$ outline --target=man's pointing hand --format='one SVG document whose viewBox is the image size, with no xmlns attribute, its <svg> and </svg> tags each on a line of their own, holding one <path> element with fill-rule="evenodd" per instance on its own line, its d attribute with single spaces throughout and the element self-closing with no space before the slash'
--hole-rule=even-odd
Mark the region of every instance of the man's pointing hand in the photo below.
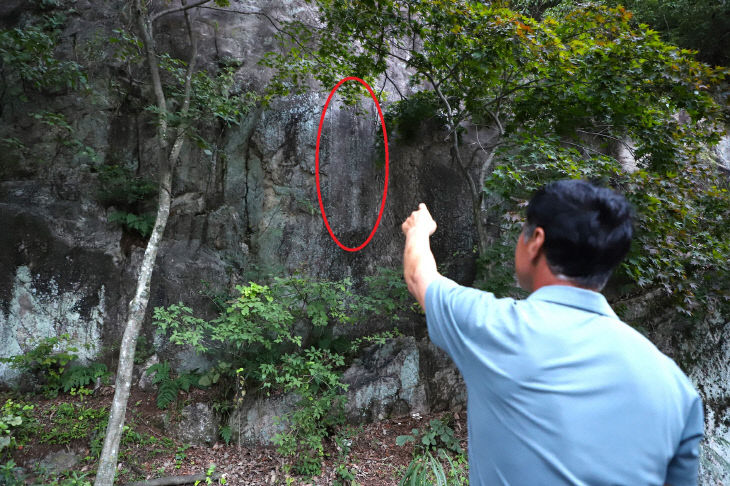
<svg viewBox="0 0 730 486">
<path fill-rule="evenodd" d="M 402 232 L 407 236 L 413 231 L 417 233 L 423 232 L 428 236 L 432 235 L 436 230 L 437 226 L 424 203 L 420 203 L 418 211 L 413 211 L 411 214 L 402 225 Z"/>
</svg>

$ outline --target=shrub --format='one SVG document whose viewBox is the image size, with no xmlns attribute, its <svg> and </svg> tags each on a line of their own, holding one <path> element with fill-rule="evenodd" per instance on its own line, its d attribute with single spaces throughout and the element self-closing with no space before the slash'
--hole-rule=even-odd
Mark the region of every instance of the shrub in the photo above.
<svg viewBox="0 0 730 486">
<path fill-rule="evenodd" d="M 18 446 L 22 446 L 25 441 L 33 435 L 37 427 L 37 423 L 32 414 L 34 407 L 33 405 L 18 403 L 8 398 L 0 411 L 0 457 L 9 449 Z"/>
<path fill-rule="evenodd" d="M 450 417 L 445 422 L 439 419 L 431 419 L 428 428 L 421 433 L 416 427 L 412 431 L 412 435 L 404 435 L 396 437 L 396 444 L 401 447 L 408 443 L 414 443 L 414 457 L 407 467 L 399 485 L 425 486 L 429 485 L 445 486 L 468 485 L 468 476 L 466 459 L 462 448 L 453 430 L 448 424 Z M 456 453 L 455 459 L 451 457 L 450 453 Z"/>
<path fill-rule="evenodd" d="M 220 385 L 224 398 L 234 396 L 239 401 L 249 389 L 259 389 L 271 393 L 291 393 L 299 398 L 296 410 L 278 419 L 287 426 L 286 431 L 276 435 L 274 439 L 280 453 L 294 458 L 294 471 L 309 476 L 319 473 L 324 452 L 323 440 L 343 421 L 346 386 L 340 380 L 346 357 L 361 344 L 385 339 L 396 334 L 391 332 L 355 340 L 334 335 L 333 329 L 336 324 L 348 324 L 360 318 L 369 318 L 379 315 L 394 320 L 401 314 L 409 312 L 412 302 L 399 274 L 394 271 L 381 271 L 378 275 L 365 279 L 366 290 L 362 296 L 355 293 L 350 278 L 339 281 L 318 280 L 300 275 L 273 279 L 266 285 L 253 282 L 237 287 L 238 295 L 225 301 L 219 317 L 209 321 L 194 316 L 193 311 L 181 303 L 154 310 L 154 318 L 160 332 L 168 333 L 171 343 L 191 346 L 198 351 L 215 357 L 217 364 L 197 381 L 200 386 Z M 221 432 L 230 438 L 230 428 Z"/>
<path fill-rule="evenodd" d="M 174 402 L 177 398 L 179 391 L 189 391 L 190 386 L 194 386 L 198 385 L 200 375 L 196 373 L 182 373 L 173 379 L 171 376 L 171 368 L 168 362 L 153 364 L 145 373 L 149 375 L 154 374 L 153 383 L 158 384 L 157 407 L 164 410 L 170 404 Z"/>
<path fill-rule="evenodd" d="M 8 363 L 13 368 L 25 373 L 29 373 L 41 379 L 43 390 L 47 396 L 56 396 L 62 387 L 62 375 L 66 370 L 67 365 L 79 356 L 75 353 L 79 350 L 73 346 L 69 345 L 70 339 L 70 334 L 61 335 L 42 339 L 28 352 L 7 358 L 0 358 L 0 362 Z"/>
<path fill-rule="evenodd" d="M 70 345 L 71 339 L 69 334 L 40 339 L 30 351 L 23 354 L 5 358 L 0 358 L 0 362 L 8 363 L 14 368 L 22 372 L 31 374 L 40 379 L 43 393 L 48 397 L 56 397 L 61 390 L 65 392 L 77 392 L 100 378 L 105 380 L 109 375 L 106 365 L 99 363 L 93 363 L 89 365 L 69 364 L 78 358 L 77 347 Z"/>
</svg>

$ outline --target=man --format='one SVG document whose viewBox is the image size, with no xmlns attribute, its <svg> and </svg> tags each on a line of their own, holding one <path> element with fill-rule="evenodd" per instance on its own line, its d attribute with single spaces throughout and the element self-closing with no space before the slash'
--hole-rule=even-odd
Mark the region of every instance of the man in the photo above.
<svg viewBox="0 0 730 486">
<path fill-rule="evenodd" d="M 423 203 L 401 226 L 405 235 L 404 274 L 410 292 L 425 309 L 429 335 L 433 342 L 450 354 L 467 383 L 470 478 L 471 486 L 514 485 L 660 485 L 685 486 L 697 483 L 699 442 L 703 434 L 703 410 L 699 396 L 680 369 L 643 336 L 619 320 L 599 291 L 628 251 L 632 235 L 631 208 L 622 196 L 584 181 L 568 180 L 549 184 L 532 197 L 527 210 L 527 222 L 516 244 L 515 269 L 519 285 L 531 294 L 526 300 L 497 299 L 493 294 L 461 286 L 439 274 L 429 246 L 429 237 L 438 227 Z"/>
</svg>

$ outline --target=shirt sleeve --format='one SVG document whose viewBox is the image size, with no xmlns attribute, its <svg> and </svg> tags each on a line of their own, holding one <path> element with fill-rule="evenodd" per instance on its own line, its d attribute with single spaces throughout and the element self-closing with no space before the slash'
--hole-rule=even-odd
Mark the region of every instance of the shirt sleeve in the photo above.
<svg viewBox="0 0 730 486">
<path fill-rule="evenodd" d="M 483 326 L 486 315 L 497 299 L 490 293 L 467 287 L 461 286 L 446 277 L 440 276 L 427 287 L 425 299 L 425 307 L 427 324 L 429 336 L 432 342 L 449 354 L 459 369 L 464 370 L 462 366 L 471 349 L 473 334 L 478 327 Z"/>
<path fill-rule="evenodd" d="M 693 486 L 697 484 L 698 478 L 699 456 L 699 443 L 703 436 L 704 423 L 702 403 L 697 395 L 691 407 L 679 446 L 668 467 L 666 479 L 666 484 L 673 486 Z"/>
</svg>

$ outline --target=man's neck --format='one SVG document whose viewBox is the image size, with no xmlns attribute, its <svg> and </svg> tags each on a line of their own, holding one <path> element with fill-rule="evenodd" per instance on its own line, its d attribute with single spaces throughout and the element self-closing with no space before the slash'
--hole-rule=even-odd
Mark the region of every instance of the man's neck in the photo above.
<svg viewBox="0 0 730 486">
<path fill-rule="evenodd" d="M 544 257 L 543 256 L 537 265 L 533 274 L 532 285 L 532 293 L 543 287 L 553 285 L 558 285 L 567 286 L 585 289 L 585 290 L 598 291 L 595 289 L 585 287 L 574 283 L 569 278 L 562 275 L 555 275 L 550 269 Z"/>
</svg>

